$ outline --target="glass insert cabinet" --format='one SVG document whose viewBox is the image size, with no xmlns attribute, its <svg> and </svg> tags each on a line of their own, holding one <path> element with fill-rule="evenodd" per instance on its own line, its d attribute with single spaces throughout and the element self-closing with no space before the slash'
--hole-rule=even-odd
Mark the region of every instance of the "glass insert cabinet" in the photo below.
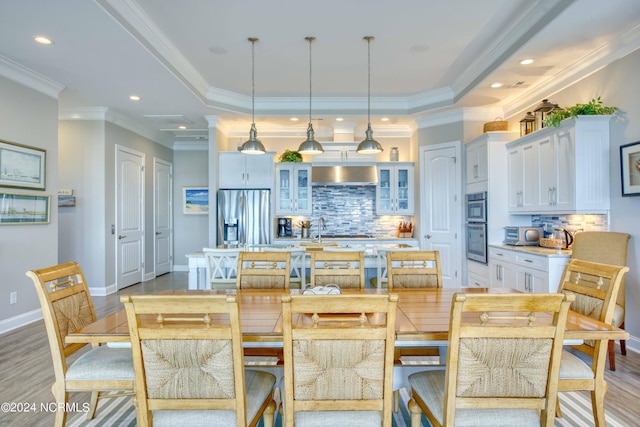
<svg viewBox="0 0 640 427">
<path fill-rule="evenodd" d="M 312 211 L 311 182 L 311 163 L 289 163 L 285 162 L 276 164 L 276 215 L 311 215 Z"/>
<path fill-rule="evenodd" d="M 376 189 L 376 211 L 378 215 L 413 215 L 415 210 L 413 193 L 414 189 L 414 167 L 413 163 L 394 163 L 378 163 L 377 167 L 378 173 L 378 183 Z"/>
</svg>

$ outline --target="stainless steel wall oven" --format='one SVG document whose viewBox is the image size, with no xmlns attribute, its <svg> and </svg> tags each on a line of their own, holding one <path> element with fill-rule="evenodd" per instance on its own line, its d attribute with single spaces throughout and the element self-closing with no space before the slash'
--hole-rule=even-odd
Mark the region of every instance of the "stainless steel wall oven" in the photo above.
<svg viewBox="0 0 640 427">
<path fill-rule="evenodd" d="M 488 264 L 487 247 L 487 192 L 466 194 L 465 212 L 466 224 L 466 251 L 467 259 L 479 262 L 484 264 Z"/>
</svg>

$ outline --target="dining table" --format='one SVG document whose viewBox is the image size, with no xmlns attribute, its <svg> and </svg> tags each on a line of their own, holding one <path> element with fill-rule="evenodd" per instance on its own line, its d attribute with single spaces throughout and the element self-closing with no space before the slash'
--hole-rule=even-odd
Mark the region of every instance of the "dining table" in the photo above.
<svg viewBox="0 0 640 427">
<path fill-rule="evenodd" d="M 506 293 L 518 291 L 502 288 L 429 288 L 395 290 L 391 292 L 399 295 L 396 317 L 396 346 L 446 346 L 448 339 L 451 303 L 455 293 Z M 240 317 L 244 347 L 281 348 L 283 337 L 282 314 L 282 295 L 301 293 L 300 289 L 282 290 L 231 290 L 169 290 L 161 293 L 174 295 L 195 294 L 234 294 L 239 304 Z M 124 308 L 66 335 L 65 343 L 103 343 L 130 342 L 126 315 Z M 629 338 L 629 332 L 569 310 L 565 333 L 565 342 L 569 343 L 587 340 L 625 340 Z M 379 293 L 387 293 L 386 289 L 367 289 L 350 292 Z M 153 321 L 156 316 L 149 316 L 149 321 Z"/>
</svg>

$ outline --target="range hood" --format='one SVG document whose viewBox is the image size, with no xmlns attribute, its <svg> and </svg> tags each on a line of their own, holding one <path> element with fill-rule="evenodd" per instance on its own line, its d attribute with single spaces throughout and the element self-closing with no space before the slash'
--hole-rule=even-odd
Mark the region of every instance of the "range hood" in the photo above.
<svg viewBox="0 0 640 427">
<path fill-rule="evenodd" d="M 342 165 L 340 166 L 312 166 L 312 185 L 317 186 L 371 186 L 377 184 L 377 171 L 375 166 L 353 165 Z"/>
</svg>

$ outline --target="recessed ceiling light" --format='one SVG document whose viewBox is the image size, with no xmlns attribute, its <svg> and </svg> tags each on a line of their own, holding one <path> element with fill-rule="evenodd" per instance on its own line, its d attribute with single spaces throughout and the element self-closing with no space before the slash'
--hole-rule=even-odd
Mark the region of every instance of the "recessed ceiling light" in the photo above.
<svg viewBox="0 0 640 427">
<path fill-rule="evenodd" d="M 535 61 L 532 59 L 528 58 L 520 61 L 519 62 L 520 65 L 528 65 L 533 63 Z"/>
<path fill-rule="evenodd" d="M 129 99 L 133 101 L 139 101 L 141 98 L 139 96 L 135 95 L 131 95 L 130 97 L 129 95 Z"/>
<path fill-rule="evenodd" d="M 34 40 L 38 43 L 45 45 L 49 45 L 53 44 L 53 41 L 50 39 L 44 36 L 34 36 Z"/>
<path fill-rule="evenodd" d="M 384 122 L 389 121 L 389 118 L 387 117 L 382 117 L 381 120 L 382 121 Z"/>
<path fill-rule="evenodd" d="M 300 120 L 296 117 L 291 117 L 290 120 L 295 122 L 296 121 Z"/>
<path fill-rule="evenodd" d="M 343 121 L 344 119 L 341 117 L 337 117 L 335 120 L 339 122 Z"/>
<path fill-rule="evenodd" d="M 499 88 L 503 86 L 503 84 L 498 82 L 494 82 L 496 83 L 491 84 L 491 88 Z"/>
<path fill-rule="evenodd" d="M 188 129 L 187 128 L 187 127 L 183 125 L 178 126 L 178 128 L 182 130 Z"/>
</svg>

